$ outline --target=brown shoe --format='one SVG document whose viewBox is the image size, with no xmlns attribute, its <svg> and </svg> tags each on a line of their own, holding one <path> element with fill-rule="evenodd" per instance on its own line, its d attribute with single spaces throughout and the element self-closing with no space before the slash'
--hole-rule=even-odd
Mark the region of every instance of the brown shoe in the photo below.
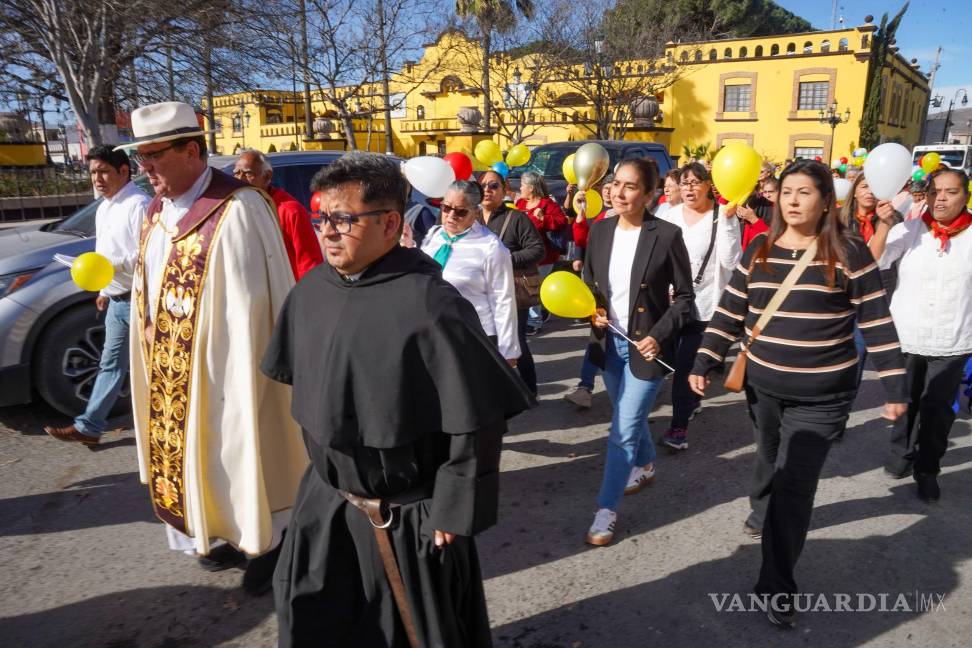
<svg viewBox="0 0 972 648">
<path fill-rule="evenodd" d="M 100 443 L 100 438 L 86 435 L 77 430 L 74 424 L 61 428 L 50 426 L 45 426 L 44 431 L 53 438 L 66 442 L 79 442 L 89 447 L 96 446 Z"/>
</svg>

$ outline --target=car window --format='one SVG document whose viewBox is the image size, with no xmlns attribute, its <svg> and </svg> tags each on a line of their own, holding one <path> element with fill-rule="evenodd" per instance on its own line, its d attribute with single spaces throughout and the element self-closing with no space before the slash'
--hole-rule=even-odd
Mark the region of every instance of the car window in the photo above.
<svg viewBox="0 0 972 648">
<path fill-rule="evenodd" d="M 311 193 L 310 187 L 312 178 L 324 166 L 318 163 L 313 164 L 297 164 L 278 167 L 273 169 L 273 184 L 281 187 L 309 209 Z"/>
<path fill-rule="evenodd" d="M 623 159 L 634 159 L 641 158 L 645 157 L 645 150 L 639 147 L 629 147 L 624 150 Z"/>
</svg>

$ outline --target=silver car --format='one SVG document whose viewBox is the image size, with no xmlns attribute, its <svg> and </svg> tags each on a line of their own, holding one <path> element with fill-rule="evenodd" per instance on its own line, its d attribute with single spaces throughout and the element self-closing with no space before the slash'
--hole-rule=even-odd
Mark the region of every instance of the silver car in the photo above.
<svg viewBox="0 0 972 648">
<path fill-rule="evenodd" d="M 51 259 L 55 253 L 73 256 L 95 250 L 95 216 L 99 199 L 61 222 L 40 225 L 34 224 L 0 231 L 0 406 L 28 403 L 38 396 L 64 414 L 75 416 L 84 410 L 97 373 L 104 336 L 103 314 L 94 307 L 95 293 L 81 291 L 71 280 L 69 269 Z M 341 156 L 341 152 L 290 152 L 268 154 L 274 168 L 274 181 L 306 206 L 310 198 L 310 181 L 317 170 Z M 214 155 L 209 161 L 211 166 L 231 172 L 235 157 Z M 128 398 L 120 398 L 113 414 L 117 414 L 130 407 Z M 151 195 L 152 190 L 143 176 L 135 181 Z"/>
</svg>

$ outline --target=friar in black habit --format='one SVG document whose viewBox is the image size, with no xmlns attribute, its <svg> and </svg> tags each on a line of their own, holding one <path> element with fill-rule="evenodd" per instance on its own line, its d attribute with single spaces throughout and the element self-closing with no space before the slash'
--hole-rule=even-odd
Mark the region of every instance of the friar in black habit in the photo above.
<svg viewBox="0 0 972 648">
<path fill-rule="evenodd" d="M 313 179 L 313 188 L 321 193 L 322 239 L 327 263 L 308 272 L 288 296 L 264 359 L 263 370 L 269 377 L 293 386 L 292 414 L 300 425 L 312 464 L 303 477 L 273 582 L 281 646 L 385 647 L 390 646 L 490 647 L 491 641 L 484 592 L 473 536 L 496 523 L 501 439 L 508 419 L 532 405 L 532 398 L 482 329 L 474 307 L 441 277 L 440 266 L 418 250 L 398 247 L 407 185 L 396 163 L 378 154 L 350 153 L 325 168 Z"/>
</svg>

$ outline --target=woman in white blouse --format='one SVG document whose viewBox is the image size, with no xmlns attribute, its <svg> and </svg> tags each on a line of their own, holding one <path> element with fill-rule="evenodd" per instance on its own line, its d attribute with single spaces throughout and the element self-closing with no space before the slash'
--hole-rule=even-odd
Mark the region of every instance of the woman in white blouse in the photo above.
<svg viewBox="0 0 972 648">
<path fill-rule="evenodd" d="M 501 354 L 514 368 L 521 351 L 517 337 L 517 317 L 512 262 L 510 253 L 497 236 L 480 222 L 482 191 L 478 183 L 467 181 L 455 181 L 448 189 L 441 203 L 441 226 L 434 226 L 425 236 L 421 249 L 442 266 L 444 279 L 453 285 L 475 308 L 486 334 L 495 340 Z"/>
<path fill-rule="evenodd" d="M 689 422 L 700 409 L 700 399 L 689 387 L 688 380 L 703 334 L 736 265 L 742 254 L 740 229 L 732 211 L 720 208 L 713 195 L 710 174 L 701 163 L 690 163 L 682 168 L 679 178 L 680 203 L 671 207 L 658 217 L 680 227 L 690 257 L 695 295 L 695 320 L 684 326 L 679 335 L 675 372 L 672 387 L 673 415 L 670 428 L 663 437 L 662 443 L 676 450 L 688 449 L 687 432 Z"/>
</svg>

